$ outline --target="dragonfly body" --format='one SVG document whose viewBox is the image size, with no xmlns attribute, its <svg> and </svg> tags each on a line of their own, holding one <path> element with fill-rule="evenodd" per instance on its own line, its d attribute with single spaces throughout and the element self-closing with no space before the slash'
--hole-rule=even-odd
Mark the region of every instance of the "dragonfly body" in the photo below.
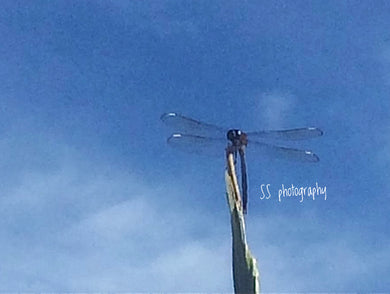
<svg viewBox="0 0 390 294">
<path fill-rule="evenodd" d="M 227 138 L 227 140 L 231 142 L 232 146 L 238 147 L 243 146 L 247 146 L 248 143 L 247 134 L 237 129 L 229 129 L 226 136 Z"/>
<path fill-rule="evenodd" d="M 237 129 L 231 129 L 227 131 L 227 139 L 229 142 L 227 149 L 227 151 L 234 154 L 234 158 L 237 159 L 237 152 L 240 156 L 241 168 L 241 181 L 242 191 L 243 211 L 246 215 L 247 207 L 247 177 L 246 168 L 245 149 L 248 143 L 247 134 Z"/>
<path fill-rule="evenodd" d="M 303 140 L 321 136 L 323 133 L 320 129 L 311 127 L 286 130 L 271 130 L 251 132 L 244 132 L 238 129 L 229 129 L 198 121 L 194 119 L 175 113 L 166 113 L 161 116 L 161 120 L 167 125 L 175 129 L 176 133 L 172 134 L 168 139 L 168 144 L 182 150 L 193 153 L 222 155 L 228 141 L 228 150 L 234 153 L 236 159 L 238 153 L 240 157 L 243 198 L 243 206 L 244 212 L 246 212 L 247 200 L 247 180 L 245 155 L 247 145 L 251 152 L 256 152 L 260 155 L 275 158 L 282 158 L 302 162 L 319 162 L 318 156 L 311 151 L 303 150 L 275 145 L 263 141 L 290 141 Z"/>
</svg>

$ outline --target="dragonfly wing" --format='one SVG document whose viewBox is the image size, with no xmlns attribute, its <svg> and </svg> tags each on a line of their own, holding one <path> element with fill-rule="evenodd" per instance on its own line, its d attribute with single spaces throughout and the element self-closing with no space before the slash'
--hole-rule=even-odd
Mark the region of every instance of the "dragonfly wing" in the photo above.
<svg viewBox="0 0 390 294">
<path fill-rule="evenodd" d="M 217 139 L 199 136 L 194 135 L 180 134 L 174 134 L 169 137 L 167 141 L 170 146 L 185 152 L 211 156 L 224 156 L 227 143 L 226 139 Z"/>
<path fill-rule="evenodd" d="M 161 120 L 168 126 L 172 128 L 176 132 L 183 134 L 189 134 L 207 137 L 226 138 L 227 129 L 223 128 L 210 124 L 198 121 L 188 117 L 183 116 L 183 115 L 171 112 L 173 113 L 166 113 L 161 116 Z"/>
<path fill-rule="evenodd" d="M 279 146 L 264 143 L 249 141 L 248 146 L 249 153 L 258 156 L 264 156 L 268 158 L 283 159 L 291 161 L 304 162 L 318 162 L 319 158 L 316 154 L 311 151 L 297 149 Z"/>
<path fill-rule="evenodd" d="M 301 128 L 286 130 L 272 130 L 268 131 L 248 132 L 247 134 L 249 138 L 256 139 L 264 139 L 287 140 L 302 140 L 316 137 L 324 135 L 321 129 L 313 127 L 309 127 L 307 128 Z"/>
</svg>

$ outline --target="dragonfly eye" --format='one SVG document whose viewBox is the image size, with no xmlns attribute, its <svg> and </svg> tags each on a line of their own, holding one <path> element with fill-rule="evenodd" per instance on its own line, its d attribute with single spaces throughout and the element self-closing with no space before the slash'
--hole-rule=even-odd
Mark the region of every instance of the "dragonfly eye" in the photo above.
<svg viewBox="0 0 390 294">
<path fill-rule="evenodd" d="M 234 143 L 235 142 L 239 141 L 242 135 L 243 134 L 245 134 L 241 131 L 236 129 L 231 129 L 233 130 L 229 130 L 227 134 L 227 139 L 232 142 Z"/>
<path fill-rule="evenodd" d="M 227 134 L 227 138 L 228 140 L 233 142 L 233 141 L 237 139 L 237 130 L 229 130 Z"/>
</svg>

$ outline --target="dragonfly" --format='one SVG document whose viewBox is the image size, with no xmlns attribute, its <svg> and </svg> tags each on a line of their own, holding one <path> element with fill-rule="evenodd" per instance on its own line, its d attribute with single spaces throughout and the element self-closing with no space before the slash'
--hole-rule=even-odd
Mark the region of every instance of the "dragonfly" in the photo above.
<svg viewBox="0 0 390 294">
<path fill-rule="evenodd" d="M 199 121 L 174 112 L 169 112 L 162 115 L 161 120 L 168 126 L 176 131 L 167 140 L 168 144 L 173 147 L 187 152 L 210 155 L 222 155 L 223 150 L 227 150 L 233 153 L 235 160 L 239 154 L 241 166 L 241 177 L 242 205 L 244 214 L 247 213 L 248 192 L 246 162 L 246 148 L 258 155 L 270 158 L 277 158 L 301 162 L 315 163 L 319 161 L 319 157 L 311 151 L 298 149 L 276 145 L 274 142 L 285 141 L 296 141 L 309 139 L 322 136 L 324 132 L 320 129 L 315 127 L 298 128 L 283 130 L 268 130 L 249 132 L 245 132 L 239 129 L 233 129 L 220 127 L 215 125 Z"/>
</svg>

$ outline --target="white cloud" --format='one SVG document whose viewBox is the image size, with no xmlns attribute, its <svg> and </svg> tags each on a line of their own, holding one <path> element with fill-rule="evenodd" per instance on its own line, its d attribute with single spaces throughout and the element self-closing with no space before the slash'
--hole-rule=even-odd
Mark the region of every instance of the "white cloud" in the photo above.
<svg viewBox="0 0 390 294">
<path fill-rule="evenodd" d="M 198 217 L 201 213 L 188 207 L 178 207 L 168 199 L 171 192 L 157 184 L 149 188 L 136 176 L 101 163 L 88 162 L 79 155 L 69 151 L 60 152 L 53 169 L 43 170 L 36 168 L 23 172 L 18 185 L 4 193 L 0 200 L 2 219 L 0 223 L 0 257 L 1 261 L 0 288 L 15 291 L 186 291 L 231 291 L 230 244 L 230 235 L 212 234 L 219 229 L 210 225 L 206 216 Z M 194 237 L 193 232 L 211 230 L 200 238 Z M 62 147 L 56 146 L 57 152 Z"/>
<path fill-rule="evenodd" d="M 289 123 L 289 118 L 293 117 L 295 102 L 295 97 L 289 93 L 275 92 L 270 92 L 262 93 L 259 97 L 257 102 L 256 113 L 256 117 L 262 121 L 258 122 L 265 127 L 263 128 L 270 128 L 272 129 L 285 127 L 287 121 Z"/>
<path fill-rule="evenodd" d="M 252 251 L 257 258 L 260 270 L 262 288 L 263 292 L 275 292 L 339 291 L 344 291 L 348 292 L 362 290 L 361 286 L 365 285 L 367 291 L 376 286 L 375 281 L 377 275 L 381 276 L 386 269 L 388 260 L 390 256 L 385 242 L 376 249 L 367 248 L 366 240 L 354 230 L 340 227 L 335 231 L 333 226 L 329 226 L 325 221 L 318 218 L 312 213 L 304 213 L 299 217 L 290 217 L 283 215 L 274 215 L 270 217 L 253 217 L 251 223 L 260 224 L 250 228 L 249 237 Z"/>
<path fill-rule="evenodd" d="M 182 247 L 177 250 L 173 250 L 169 253 L 161 256 L 155 262 L 152 267 L 153 271 L 158 273 L 165 285 L 164 288 L 172 291 L 195 292 L 211 292 L 232 291 L 231 268 L 231 260 L 227 257 L 231 255 L 230 246 L 230 242 L 226 243 L 223 242 L 215 244 L 203 244 L 200 242 L 191 242 Z M 204 283 L 210 279 L 214 280 L 212 285 L 208 285 Z"/>
</svg>

